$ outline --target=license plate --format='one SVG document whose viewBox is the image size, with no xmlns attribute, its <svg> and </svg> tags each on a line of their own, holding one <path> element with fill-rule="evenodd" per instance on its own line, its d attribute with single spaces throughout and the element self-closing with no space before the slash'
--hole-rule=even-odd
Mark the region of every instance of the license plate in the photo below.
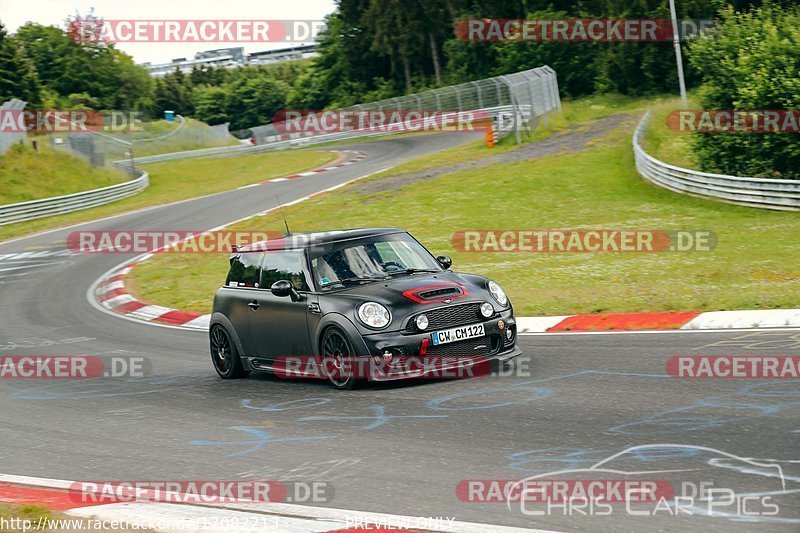
<svg viewBox="0 0 800 533">
<path fill-rule="evenodd" d="M 439 345 L 483 336 L 485 335 L 484 324 L 475 324 L 444 330 L 436 331 L 432 333 L 433 345 Z"/>
</svg>

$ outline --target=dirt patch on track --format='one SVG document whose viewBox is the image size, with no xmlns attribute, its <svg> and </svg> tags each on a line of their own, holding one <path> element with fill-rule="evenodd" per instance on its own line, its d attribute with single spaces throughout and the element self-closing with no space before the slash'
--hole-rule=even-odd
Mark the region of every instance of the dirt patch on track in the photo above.
<svg viewBox="0 0 800 533">
<path fill-rule="evenodd" d="M 385 178 L 361 184 L 355 191 L 362 194 L 368 194 L 399 190 L 413 183 L 434 179 L 442 175 L 462 171 L 477 169 L 493 165 L 517 162 L 562 153 L 578 152 L 590 148 L 590 144 L 602 138 L 612 131 L 621 127 L 632 128 L 637 119 L 638 113 L 620 113 L 599 119 L 587 124 L 569 126 L 541 141 L 528 143 L 515 150 L 468 161 Z"/>
</svg>

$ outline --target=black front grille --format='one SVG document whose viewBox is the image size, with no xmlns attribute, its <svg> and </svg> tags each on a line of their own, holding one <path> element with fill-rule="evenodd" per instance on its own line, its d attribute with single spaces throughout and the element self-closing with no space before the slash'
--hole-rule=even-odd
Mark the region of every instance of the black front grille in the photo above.
<svg viewBox="0 0 800 533">
<path fill-rule="evenodd" d="M 435 346 L 431 344 L 427 351 L 427 356 L 438 357 L 458 357 L 481 356 L 487 356 L 492 355 L 496 352 L 499 345 L 499 338 L 496 334 L 482 337 L 455 342 Z"/>
<path fill-rule="evenodd" d="M 481 303 L 471 303 L 439 308 L 424 312 L 428 316 L 429 324 L 425 331 L 435 331 L 441 329 L 479 322 L 484 320 L 480 313 L 480 309 Z M 419 331 L 415 325 L 415 318 L 418 314 L 411 319 L 406 327 L 406 332 L 411 333 L 418 333 Z"/>
</svg>

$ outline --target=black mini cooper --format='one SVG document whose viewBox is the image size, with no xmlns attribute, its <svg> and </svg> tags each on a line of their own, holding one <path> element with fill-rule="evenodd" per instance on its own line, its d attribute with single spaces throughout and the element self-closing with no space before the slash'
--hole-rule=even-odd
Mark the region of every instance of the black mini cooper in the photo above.
<svg viewBox="0 0 800 533">
<path fill-rule="evenodd" d="M 463 369 L 472 364 L 506 362 L 522 353 L 516 346 L 516 326 L 512 306 L 499 284 L 480 276 L 452 272 L 450 257 L 435 257 L 407 232 L 392 227 L 311 233 L 270 240 L 240 248 L 230 258 L 230 270 L 224 286 L 216 292 L 210 324 L 210 346 L 214 367 L 221 378 L 241 378 L 253 371 L 267 371 L 289 377 L 324 377 L 338 389 L 348 389 L 365 380 L 387 380 L 443 374 L 454 368 Z"/>
</svg>

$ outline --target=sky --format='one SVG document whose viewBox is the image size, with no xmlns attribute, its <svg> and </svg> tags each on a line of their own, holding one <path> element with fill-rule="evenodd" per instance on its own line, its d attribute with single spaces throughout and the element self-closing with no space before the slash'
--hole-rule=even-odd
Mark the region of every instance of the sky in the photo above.
<svg viewBox="0 0 800 533">
<path fill-rule="evenodd" d="M 29 20 L 44 25 L 64 26 L 64 20 L 77 12 L 85 16 L 93 6 L 97 16 L 110 20 L 145 19 L 149 20 L 164 19 L 172 20 L 193 19 L 230 20 L 235 19 L 278 20 L 321 20 L 335 9 L 335 0 L 0 0 L 0 20 L 11 33 Z M 170 42 L 166 43 L 118 43 L 117 48 L 133 56 L 135 62 L 165 63 L 180 57 L 191 58 L 199 51 L 243 45 L 246 53 L 292 46 L 299 43 L 225 43 L 221 42 L 187 43 Z"/>
</svg>

